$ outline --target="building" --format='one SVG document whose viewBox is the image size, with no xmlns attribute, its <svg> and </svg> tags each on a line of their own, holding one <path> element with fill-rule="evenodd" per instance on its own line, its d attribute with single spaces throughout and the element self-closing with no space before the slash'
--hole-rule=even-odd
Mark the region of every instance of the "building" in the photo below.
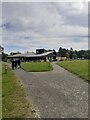
<svg viewBox="0 0 90 120">
<path fill-rule="evenodd" d="M 36 54 L 41 54 L 47 52 L 47 50 L 43 49 L 36 49 Z"/>
<path fill-rule="evenodd" d="M 61 57 L 61 54 L 58 52 L 57 51 L 56 56 L 57 61 L 63 61 L 67 60 L 67 57 Z"/>
<path fill-rule="evenodd" d="M 42 50 L 40 52 L 40 49 L 39 50 L 40 54 L 39 52 L 38 54 L 33 52 L 24 53 L 13 55 L 9 55 L 8 58 L 11 59 L 21 59 L 23 61 L 29 61 L 27 62 L 32 61 L 54 61 L 55 60 L 55 56 L 54 53 L 53 55 L 54 51 L 52 51 L 41 53 L 41 52 L 42 51 L 44 50 Z M 37 51 L 38 51 L 38 50 L 37 49 Z"/>
<path fill-rule="evenodd" d="M 19 52 L 16 54 L 12 54 L 8 56 L 8 59 L 11 59 L 9 60 L 14 59 L 21 59 L 21 61 L 29 61 L 27 62 L 32 61 L 63 61 L 67 60 L 67 57 L 61 57 L 61 54 L 59 52 L 55 52 L 55 50 L 50 50 L 40 49 L 36 49 L 36 53 L 32 52 L 20 53 Z"/>
</svg>

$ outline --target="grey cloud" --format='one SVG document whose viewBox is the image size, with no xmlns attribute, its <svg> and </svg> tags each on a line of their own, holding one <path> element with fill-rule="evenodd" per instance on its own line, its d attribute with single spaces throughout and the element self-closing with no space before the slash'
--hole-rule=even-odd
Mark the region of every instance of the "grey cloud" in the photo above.
<svg viewBox="0 0 90 120">
<path fill-rule="evenodd" d="M 79 15 L 81 16 L 77 15 L 67 15 L 65 19 L 66 19 L 65 22 L 65 24 L 67 24 L 75 26 L 77 25 L 78 26 L 88 27 L 88 15 L 84 14 Z"/>
<path fill-rule="evenodd" d="M 80 9 L 76 9 L 71 6 L 75 3 L 67 2 L 68 3 L 60 2 L 62 3 L 57 4 L 59 3 L 53 3 L 54 8 L 55 7 L 58 14 L 63 17 L 65 24 L 68 24 L 74 26 L 78 26 L 76 25 L 86 27 L 88 26 L 88 7 L 87 3 L 83 3 L 83 7 L 86 7 L 84 8 L 86 12 L 84 13 L 85 12 L 81 12 L 78 10 Z M 76 7 L 78 8 L 78 6 Z"/>
<path fill-rule="evenodd" d="M 76 44 L 78 41 L 78 45 L 83 42 L 85 44 L 87 44 L 87 41 L 84 39 L 83 41 L 83 37 L 85 38 L 86 37 L 88 32 L 87 29 L 87 14 L 80 11 L 80 12 L 81 13 L 77 14 L 78 9 L 72 7 L 72 4 L 68 3 L 69 4 L 63 3 L 59 3 L 61 4 L 55 3 L 3 3 L 3 26 L 2 24 L 3 30 L 3 40 L 6 45 L 13 44 L 17 45 L 18 46 L 27 47 L 27 49 L 33 49 L 39 47 L 44 47 L 48 48 L 52 47 L 53 48 L 57 48 L 61 45 L 62 46 L 66 46 L 66 47 L 70 46 L 70 44 L 76 48 L 80 48 Z M 77 38 L 74 37 L 78 36 L 77 37 Z M 81 37 L 82 35 L 82 38 L 79 37 Z M 81 47 L 82 49 L 82 46 L 80 46 Z"/>
<path fill-rule="evenodd" d="M 15 4 L 13 3 L 4 3 L 3 6 L 3 21 L 7 22 L 2 24 L 4 24 L 5 26 L 5 23 L 7 28 L 8 26 L 8 30 L 10 28 L 12 30 L 22 30 L 23 27 L 23 30 L 27 28 L 27 29 L 31 29 L 37 32 L 39 31 L 42 32 L 42 30 L 48 30 L 48 27 L 53 27 L 54 24 L 57 24 L 56 17 L 56 12 L 53 7 L 50 3 L 46 4 L 48 3 L 43 4 L 41 3 L 18 3 L 20 4 L 16 3 Z M 62 22 L 60 19 L 59 23 Z M 24 9 L 26 10 L 23 10 Z"/>
<path fill-rule="evenodd" d="M 7 21 L 5 24 L 4 22 L 2 26 L 4 31 L 5 30 L 12 32 L 21 31 L 23 30 L 23 23 L 22 25 L 21 21 L 17 20 L 9 20 L 11 21 Z"/>
</svg>

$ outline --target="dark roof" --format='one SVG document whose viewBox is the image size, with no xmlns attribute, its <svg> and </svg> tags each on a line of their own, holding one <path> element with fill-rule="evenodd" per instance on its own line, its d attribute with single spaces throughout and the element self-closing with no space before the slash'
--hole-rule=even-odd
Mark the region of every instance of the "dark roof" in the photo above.
<svg viewBox="0 0 90 120">
<path fill-rule="evenodd" d="M 41 49 L 35 49 L 38 50 L 47 50 L 43 48 Z"/>
</svg>

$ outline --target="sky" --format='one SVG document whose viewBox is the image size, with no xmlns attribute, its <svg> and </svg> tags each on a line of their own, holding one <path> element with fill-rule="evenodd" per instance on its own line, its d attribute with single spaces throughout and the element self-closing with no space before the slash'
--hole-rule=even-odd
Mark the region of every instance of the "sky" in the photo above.
<svg viewBox="0 0 90 120">
<path fill-rule="evenodd" d="M 0 31 L 0 36 L 1 37 L 2 35 L 2 44 L 5 48 L 5 52 L 9 53 L 13 51 L 14 52 L 18 51 L 22 52 L 31 51 L 29 52 L 34 51 L 39 48 L 52 49 L 56 49 L 54 50 L 58 51 L 59 47 L 67 48 L 70 49 L 71 47 L 75 50 L 88 49 L 88 2 L 82 1 L 78 2 L 2 2 L 2 16 L 0 16 L 0 26 L 0 30 L 1 31 L 2 28 L 2 33 Z"/>
</svg>

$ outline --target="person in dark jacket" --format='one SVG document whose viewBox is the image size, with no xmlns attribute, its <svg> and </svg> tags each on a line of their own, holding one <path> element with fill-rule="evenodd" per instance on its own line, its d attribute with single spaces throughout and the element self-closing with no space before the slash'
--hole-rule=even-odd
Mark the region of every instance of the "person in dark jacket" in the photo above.
<svg viewBox="0 0 90 120">
<path fill-rule="evenodd" d="M 13 61 L 15 62 L 15 68 L 17 68 L 18 62 L 17 60 Z"/>
<path fill-rule="evenodd" d="M 11 62 L 12 70 L 14 70 L 15 64 L 13 58 Z"/>
<path fill-rule="evenodd" d="M 21 68 L 21 62 L 19 58 L 18 61 L 17 60 L 19 68 Z"/>
</svg>

